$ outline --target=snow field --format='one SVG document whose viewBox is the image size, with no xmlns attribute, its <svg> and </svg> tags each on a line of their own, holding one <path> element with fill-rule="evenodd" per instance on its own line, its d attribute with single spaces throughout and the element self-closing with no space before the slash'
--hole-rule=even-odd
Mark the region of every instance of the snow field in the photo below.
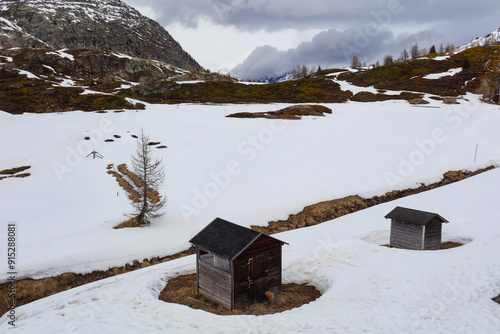
<svg viewBox="0 0 500 334">
<path fill-rule="evenodd" d="M 42 115 L 12 115 L 0 113 L 1 125 L 0 170 L 25 165 L 32 166 L 28 179 L 2 179 L 0 210 L 2 220 L 18 225 L 21 277 L 41 278 L 70 271 L 80 273 L 103 270 L 137 260 L 172 254 L 187 248 L 189 239 L 217 216 L 245 226 L 266 224 L 272 220 L 285 219 L 310 204 L 356 194 L 366 197 L 437 181 L 447 170 L 476 169 L 498 163 L 499 158 L 498 107 L 479 103 L 477 96 L 470 95 L 458 105 L 449 106 L 433 100 L 430 108 L 412 107 L 402 100 L 367 104 L 359 103 L 332 104 L 333 114 L 322 117 L 307 117 L 299 121 L 224 118 L 227 114 L 240 111 L 266 111 L 280 109 L 287 105 L 148 105 L 146 111 L 109 112 L 104 114 L 78 112 Z M 160 142 L 169 148 L 156 151 L 165 163 L 166 181 L 161 192 L 168 197 L 167 213 L 148 228 L 114 230 L 130 209 L 126 195 L 106 170 L 107 164 L 129 163 L 137 142 L 130 135 L 140 133 L 141 128 L 150 133 L 151 140 Z M 103 155 L 103 160 L 86 157 L 94 149 Z M 475 163 L 474 158 L 476 145 L 480 145 Z M 114 138 L 114 143 L 104 143 L 107 138 Z"/>
<path fill-rule="evenodd" d="M 237 329 L 239 333 L 324 333 L 395 333 L 495 333 L 500 325 L 500 306 L 490 299 L 500 293 L 500 212 L 496 204 L 500 194 L 500 170 L 493 170 L 451 185 L 366 209 L 316 226 L 280 233 L 275 236 L 290 243 L 283 248 L 283 271 L 284 283 L 292 282 L 313 284 L 322 292 L 322 296 L 314 302 L 295 309 L 272 315 L 260 316 L 218 316 L 181 305 L 165 303 L 156 299 L 170 277 L 195 272 L 195 257 L 191 256 L 150 267 L 89 284 L 19 307 L 16 327 L 8 332 L 33 333 L 89 333 L 93 332 L 148 333 L 227 333 Z M 374 237 L 380 244 L 388 241 L 390 223 L 382 217 L 396 205 L 438 211 L 451 222 L 443 226 L 444 241 L 469 239 L 469 243 L 457 248 L 435 251 L 412 251 L 382 247 L 375 243 L 364 241 Z M 0 319 L 0 329 L 7 329 L 7 318 Z"/>
</svg>

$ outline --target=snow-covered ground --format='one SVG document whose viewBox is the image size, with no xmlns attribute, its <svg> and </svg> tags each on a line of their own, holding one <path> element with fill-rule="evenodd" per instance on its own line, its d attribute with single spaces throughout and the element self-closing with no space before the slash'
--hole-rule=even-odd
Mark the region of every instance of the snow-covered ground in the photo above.
<svg viewBox="0 0 500 334">
<path fill-rule="evenodd" d="M 429 79 L 431 80 L 440 79 L 444 77 L 451 76 L 453 76 L 461 72 L 462 70 L 462 68 L 453 68 L 455 69 L 451 69 L 445 72 L 429 74 L 422 77 L 425 79 Z"/>
<path fill-rule="evenodd" d="M 500 194 L 500 169 L 496 169 L 448 186 L 373 207 L 315 226 L 279 234 L 275 237 L 290 243 L 283 248 L 283 282 L 309 283 L 317 287 L 323 294 L 319 299 L 301 307 L 273 315 L 259 316 L 219 316 L 184 306 L 160 301 L 158 296 L 169 278 L 195 271 L 195 258 L 191 256 L 96 282 L 49 297 L 18 308 L 15 328 L 9 325 L 5 316 L 0 319 L 0 331 L 11 333 L 233 333 L 394 333 L 497 333 L 500 326 L 500 306 L 491 300 L 500 290 L 500 210 L 497 205 Z M 447 250 L 431 251 L 413 251 L 380 247 L 389 240 L 389 222 L 382 217 L 397 205 L 438 212 L 451 222 L 443 226 L 443 240 L 466 242 L 464 246 Z"/>
<path fill-rule="evenodd" d="M 225 118 L 229 113 L 273 111 L 288 105 L 148 105 L 144 111 L 11 115 L 0 111 L 0 170 L 31 165 L 28 178 L 9 178 L 0 181 L 0 217 L 4 224 L 0 239 L 6 249 L 8 224 L 17 224 L 17 278 L 53 276 L 65 272 L 84 273 L 123 265 L 134 260 L 172 254 L 189 247 L 188 240 L 217 216 L 245 226 L 266 224 L 300 211 L 306 205 L 355 194 L 367 197 L 438 181 L 446 170 L 474 170 L 500 162 L 499 106 L 481 103 L 477 95 L 467 95 L 454 106 L 430 99 L 431 105 L 413 107 L 404 101 L 327 104 L 334 112 L 326 117 L 306 117 L 299 121 Z M 0 319 L 0 329 L 23 333 L 201 333 L 231 332 L 236 328 L 242 333 L 329 332 L 333 333 L 388 332 L 423 333 L 495 333 L 500 326 L 500 306 L 490 299 L 500 293 L 500 170 L 494 170 L 456 184 L 367 209 L 318 226 L 286 232 L 276 236 L 290 244 L 284 247 L 284 282 L 313 283 L 324 295 L 308 305 L 272 316 L 217 316 L 183 306 L 164 303 L 156 299 L 169 278 L 196 270 L 193 256 L 86 285 L 18 308 L 15 328 L 9 325 L 7 316 Z M 106 171 L 107 164 L 129 163 L 137 141 L 132 136 L 143 129 L 150 134 L 150 140 L 169 146 L 154 153 L 164 161 L 167 176 L 162 192 L 168 196 L 167 213 L 147 228 L 114 230 L 131 208 L 124 192 Z M 397 205 L 437 212 L 451 222 L 444 226 L 443 240 L 465 242 L 465 246 L 448 250 L 419 252 L 379 247 L 389 240 L 389 222 L 382 218 Z M 7 281 L 7 261 L 1 262 L 0 282 Z M 93 150 L 104 156 L 103 160 L 86 157 Z M 344 82 L 344 89 L 357 88 Z"/>
<path fill-rule="evenodd" d="M 480 103 L 477 96 L 469 95 L 457 105 L 446 105 L 434 100 L 426 107 L 414 107 L 401 100 L 366 104 L 362 103 L 330 104 L 333 114 L 322 117 L 307 117 L 299 121 L 225 118 L 228 113 L 278 110 L 286 105 L 148 105 L 145 111 L 94 113 L 33 114 L 15 115 L 0 112 L 0 170 L 27 165 L 32 176 L 23 179 L 9 178 L 0 181 L 0 218 L 4 223 L 17 223 L 19 277 L 45 277 L 67 272 L 84 273 L 123 265 L 134 260 L 170 255 L 189 247 L 188 240 L 217 216 L 245 226 L 266 224 L 270 220 L 285 219 L 310 204 L 356 194 L 366 197 L 437 181 L 447 170 L 476 169 L 499 163 L 500 157 L 499 107 Z M 137 143 L 131 134 L 138 134 L 141 128 L 150 133 L 151 140 L 160 142 L 169 148 L 155 151 L 163 159 L 167 176 L 162 192 L 168 196 L 167 213 L 147 228 L 114 230 L 131 208 L 126 196 L 113 177 L 106 173 L 106 165 L 128 163 Z M 0 263 L 0 281 L 6 282 L 7 262 Z M 105 156 L 103 160 L 86 157 L 93 150 Z M 2 245 L 7 241 L 6 227 L 0 234 Z M 107 144 L 104 139 L 115 139 Z"/>
</svg>

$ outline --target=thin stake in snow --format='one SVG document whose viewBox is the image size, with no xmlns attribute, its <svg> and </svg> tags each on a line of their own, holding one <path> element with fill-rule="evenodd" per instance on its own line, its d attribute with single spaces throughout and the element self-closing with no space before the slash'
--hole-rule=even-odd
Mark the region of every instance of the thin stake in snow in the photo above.
<svg viewBox="0 0 500 334">
<path fill-rule="evenodd" d="M 476 162 L 478 149 L 478 144 L 476 144 L 475 154 L 474 161 L 475 162 Z"/>
</svg>

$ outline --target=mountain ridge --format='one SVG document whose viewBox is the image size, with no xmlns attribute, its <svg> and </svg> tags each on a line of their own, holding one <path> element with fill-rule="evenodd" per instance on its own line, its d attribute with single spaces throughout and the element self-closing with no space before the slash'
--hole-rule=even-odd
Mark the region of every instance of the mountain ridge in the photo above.
<svg viewBox="0 0 500 334">
<path fill-rule="evenodd" d="M 0 7 L 0 48 L 21 47 L 26 48 L 59 49 L 77 49 L 106 50 L 123 53 L 135 57 L 160 61 L 190 71 L 203 69 L 159 23 L 146 17 L 120 0 L 75 0 L 71 1 L 51 0 L 24 0 L 20 1 L 3 1 Z"/>
<path fill-rule="evenodd" d="M 474 47 L 487 45 L 496 44 L 500 43 L 500 28 L 497 29 L 486 35 L 481 37 L 477 37 L 473 39 L 468 43 L 461 46 L 457 48 L 456 52 L 461 52 Z"/>
</svg>

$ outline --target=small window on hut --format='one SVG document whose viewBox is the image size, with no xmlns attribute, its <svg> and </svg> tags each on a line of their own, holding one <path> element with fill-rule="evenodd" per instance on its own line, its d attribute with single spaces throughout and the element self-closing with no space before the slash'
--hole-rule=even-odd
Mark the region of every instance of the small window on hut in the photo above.
<svg viewBox="0 0 500 334">
<path fill-rule="evenodd" d="M 204 251 L 200 250 L 200 260 L 204 262 L 212 265 L 218 268 L 227 272 L 229 272 L 229 261 L 218 256 Z"/>
</svg>

